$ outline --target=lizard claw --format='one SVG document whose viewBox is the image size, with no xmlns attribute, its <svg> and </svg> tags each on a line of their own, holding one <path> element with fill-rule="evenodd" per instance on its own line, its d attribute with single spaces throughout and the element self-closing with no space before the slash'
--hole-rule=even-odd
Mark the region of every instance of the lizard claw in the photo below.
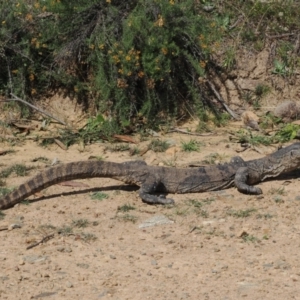
<svg viewBox="0 0 300 300">
<path fill-rule="evenodd" d="M 175 201 L 174 200 L 170 198 L 166 198 L 166 196 L 164 195 L 159 195 L 158 197 L 160 205 L 161 204 L 166 205 L 171 204 L 171 205 L 175 204 Z"/>
</svg>

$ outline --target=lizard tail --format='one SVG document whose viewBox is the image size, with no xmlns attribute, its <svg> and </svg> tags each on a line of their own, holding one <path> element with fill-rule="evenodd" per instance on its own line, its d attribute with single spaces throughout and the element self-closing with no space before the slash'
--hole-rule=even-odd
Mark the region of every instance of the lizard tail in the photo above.
<svg viewBox="0 0 300 300">
<path fill-rule="evenodd" d="M 22 184 L 16 189 L 2 198 L 0 201 L 0 209 L 7 209 L 22 201 L 28 197 L 52 185 L 68 180 L 92 178 L 97 177 L 111 177 L 124 176 L 130 172 L 130 168 L 124 168 L 124 165 L 118 163 L 98 161 L 82 161 L 80 162 L 73 162 L 52 167 L 38 174 L 26 182 Z"/>
</svg>

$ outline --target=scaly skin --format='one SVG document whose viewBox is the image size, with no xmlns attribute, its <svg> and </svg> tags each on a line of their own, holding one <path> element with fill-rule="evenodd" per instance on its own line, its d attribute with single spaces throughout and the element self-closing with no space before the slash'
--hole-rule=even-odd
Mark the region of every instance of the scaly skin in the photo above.
<svg viewBox="0 0 300 300">
<path fill-rule="evenodd" d="M 0 199 L 0 209 L 6 209 L 11 207 L 25 199 L 31 195 L 44 189 L 50 186 L 67 180 L 93 178 L 96 177 L 105 177 L 117 179 L 126 183 L 139 186 L 139 194 L 142 200 L 149 204 L 174 204 L 174 199 L 166 198 L 162 195 L 158 196 L 152 194 L 157 192 L 168 193 L 186 193 L 212 191 L 224 189 L 235 185 L 240 192 L 250 194 L 262 194 L 261 189 L 252 185 L 271 177 L 276 177 L 280 175 L 294 170 L 300 167 L 300 143 L 295 143 L 287 147 L 279 150 L 270 155 L 260 159 L 255 160 L 245 161 L 239 157 L 233 157 L 230 163 L 221 165 L 196 168 L 182 169 L 152 166 L 148 166 L 144 161 L 135 161 L 123 163 L 84 161 L 67 163 L 50 168 L 38 174 L 23 184 L 20 185 L 17 189 Z"/>
</svg>

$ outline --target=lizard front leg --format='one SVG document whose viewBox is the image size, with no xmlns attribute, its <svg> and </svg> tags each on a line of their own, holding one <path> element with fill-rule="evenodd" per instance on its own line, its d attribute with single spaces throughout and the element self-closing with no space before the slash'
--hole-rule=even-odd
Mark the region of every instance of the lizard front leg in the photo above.
<svg viewBox="0 0 300 300">
<path fill-rule="evenodd" d="M 149 176 L 146 181 L 142 184 L 140 189 L 139 190 L 139 195 L 141 198 L 143 202 L 150 204 L 165 204 L 163 205 L 169 204 L 173 204 L 175 203 L 173 199 L 167 198 L 163 195 L 157 196 L 151 194 L 156 192 L 159 182 L 154 176 Z"/>
<path fill-rule="evenodd" d="M 235 175 L 235 186 L 237 187 L 238 191 L 243 193 L 250 194 L 254 194 L 259 195 L 257 194 L 262 194 L 262 190 L 260 188 L 253 186 L 248 185 L 247 182 L 249 175 L 249 171 L 248 167 L 240 167 L 237 171 Z"/>
</svg>

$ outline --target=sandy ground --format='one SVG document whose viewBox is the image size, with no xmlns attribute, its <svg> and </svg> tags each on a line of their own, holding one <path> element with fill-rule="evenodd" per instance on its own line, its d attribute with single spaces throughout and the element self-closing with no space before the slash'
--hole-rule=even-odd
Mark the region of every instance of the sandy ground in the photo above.
<svg viewBox="0 0 300 300">
<path fill-rule="evenodd" d="M 96 179 L 82 180 L 83 187 L 74 187 L 59 185 L 53 186 L 30 198 L 41 200 L 18 205 L 5 211 L 5 216 L 0 222 L 0 226 L 19 224 L 22 228 L 0 231 L 0 299 L 211 299 L 300 299 L 300 238 L 300 221 L 298 217 L 300 210 L 299 181 L 295 173 L 293 177 L 277 179 L 259 184 L 264 193 L 262 197 L 242 195 L 234 187 L 224 191 L 193 194 L 171 195 L 176 202 L 175 207 L 148 206 L 139 199 L 136 188 L 126 189 L 124 184 L 111 179 Z M 1 149 L 11 149 L 15 151 L 1 157 L 1 170 L 19 162 L 34 167 L 25 178 L 12 174 L 6 181 L 7 187 L 15 187 L 45 168 L 45 163 L 31 161 L 40 156 L 53 160 L 57 157 L 62 163 L 88 159 L 91 155 L 100 156 L 105 160 L 120 162 L 142 158 L 137 156 L 131 157 L 128 152 L 116 152 L 104 151 L 106 144 L 96 144 L 86 147 L 82 153 L 76 145 L 65 151 L 54 144 L 44 149 L 32 141 L 22 145 L 0 144 Z M 174 164 L 183 166 L 190 162 L 201 161 L 209 154 L 217 152 L 221 161 L 229 161 L 232 156 L 236 156 L 239 145 L 229 141 L 228 134 L 221 133 L 208 137 L 194 137 L 178 134 L 170 134 L 161 138 L 175 142 L 176 147 L 164 153 L 147 152 L 143 158 L 152 165 Z M 199 152 L 180 152 L 181 142 L 192 139 L 203 142 Z M 169 222 L 141 228 L 141 224 L 156 216 L 163 217 Z M 238 154 L 246 159 L 263 157 L 252 149 Z M 100 200 L 90 199 L 94 189 L 104 192 L 107 198 Z M 25 249 L 44 238 L 44 242 L 29 249 Z M 275 147 L 263 148 L 266 153 L 274 151 Z M 135 208 L 124 213 L 126 207 Z"/>
</svg>

